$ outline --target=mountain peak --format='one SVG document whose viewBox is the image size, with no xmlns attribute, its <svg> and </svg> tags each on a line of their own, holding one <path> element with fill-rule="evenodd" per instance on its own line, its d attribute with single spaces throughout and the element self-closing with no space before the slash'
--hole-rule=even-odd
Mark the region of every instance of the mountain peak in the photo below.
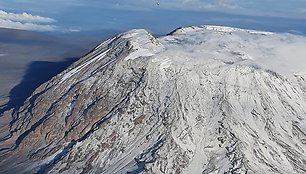
<svg viewBox="0 0 306 174">
<path fill-rule="evenodd" d="M 153 36 L 148 32 L 146 30 L 140 29 L 136 29 L 138 30 L 132 30 L 122 34 L 120 37 L 125 38 L 130 40 L 132 52 L 124 59 L 126 60 L 138 58 L 138 57 L 143 56 L 145 57 L 152 56 L 163 49 L 163 45 Z"/>
<path fill-rule="evenodd" d="M 246 32 L 254 34 L 268 35 L 275 34 L 271 32 L 269 32 L 259 31 L 246 29 L 242 29 L 233 27 L 221 26 L 207 25 L 204 25 L 200 26 L 194 26 L 184 27 L 180 27 L 170 33 L 169 35 L 183 34 L 196 32 L 205 31 L 225 32 L 227 32 L 228 33 L 240 31 L 241 32 Z"/>
<path fill-rule="evenodd" d="M 0 122 L 3 126 L 0 130 L 0 160 L 0 173 L 148 173 L 306 173 L 306 154 L 305 150 L 306 128 L 306 77 L 304 60 L 306 39 L 292 35 L 276 34 L 269 35 L 257 34 L 244 30 L 220 27 L 192 27 L 188 29 L 181 29 L 171 35 L 155 38 L 145 30 L 132 30 L 105 41 L 60 74 L 38 88 L 19 109 L 4 113 L 0 118 Z M 291 74 L 291 79 L 282 78 Z"/>
</svg>

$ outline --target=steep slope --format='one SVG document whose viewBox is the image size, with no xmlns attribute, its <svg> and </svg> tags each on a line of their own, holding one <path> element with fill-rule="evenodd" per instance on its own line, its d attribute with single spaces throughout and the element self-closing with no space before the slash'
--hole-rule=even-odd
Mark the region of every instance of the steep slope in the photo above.
<svg viewBox="0 0 306 174">
<path fill-rule="evenodd" d="M 306 64 L 302 62 L 305 56 L 306 38 L 284 34 L 277 34 L 214 26 L 203 26 L 177 29 L 169 35 L 156 39 L 144 30 L 133 30 L 122 34 L 101 44 L 65 71 L 38 88 L 22 107 L 10 111 L 1 116 L 0 153 L 0 173 L 306 173 L 306 91 L 305 74 Z"/>
</svg>

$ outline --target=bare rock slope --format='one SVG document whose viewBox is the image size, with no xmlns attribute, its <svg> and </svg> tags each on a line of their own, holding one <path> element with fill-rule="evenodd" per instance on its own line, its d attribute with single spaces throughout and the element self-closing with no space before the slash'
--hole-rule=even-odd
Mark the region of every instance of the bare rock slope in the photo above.
<svg viewBox="0 0 306 174">
<path fill-rule="evenodd" d="M 0 173 L 149 173 L 182 173 L 186 174 L 211 173 L 306 173 L 306 56 L 306 39 L 300 36 L 262 32 L 215 26 L 202 26 L 177 29 L 167 36 L 155 38 L 144 30 L 134 30 L 124 33 L 101 44 L 66 70 L 38 88 L 27 100 L 22 107 L 5 112 L 0 118 Z"/>
</svg>

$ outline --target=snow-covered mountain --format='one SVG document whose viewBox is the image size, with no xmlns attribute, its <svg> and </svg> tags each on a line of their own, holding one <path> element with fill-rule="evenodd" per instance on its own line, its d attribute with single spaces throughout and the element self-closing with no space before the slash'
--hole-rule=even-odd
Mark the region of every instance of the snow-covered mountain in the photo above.
<svg viewBox="0 0 306 174">
<path fill-rule="evenodd" d="M 131 30 L 101 44 L 66 70 L 38 88 L 22 107 L 6 112 L 0 118 L 0 173 L 134 173 L 182 173 L 186 174 L 209 173 L 306 173 L 306 38 L 287 34 L 280 34 L 214 26 L 179 28 L 166 36 L 155 38 L 145 30 Z"/>
</svg>

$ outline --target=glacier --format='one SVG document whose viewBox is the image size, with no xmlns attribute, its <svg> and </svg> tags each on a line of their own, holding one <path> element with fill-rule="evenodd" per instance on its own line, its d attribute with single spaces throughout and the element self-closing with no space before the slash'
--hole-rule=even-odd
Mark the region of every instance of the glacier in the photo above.
<svg viewBox="0 0 306 174">
<path fill-rule="evenodd" d="M 0 173 L 129 173 L 135 174 L 168 173 L 196 174 L 221 173 L 306 173 L 306 44 L 306 37 L 289 34 L 265 32 L 218 26 L 190 26 L 176 29 L 168 35 L 156 38 L 144 29 L 136 29 L 121 34 L 102 43 L 67 69 L 39 87 L 35 91 L 20 108 L 15 108 L 4 113 L 0 118 Z"/>
</svg>

